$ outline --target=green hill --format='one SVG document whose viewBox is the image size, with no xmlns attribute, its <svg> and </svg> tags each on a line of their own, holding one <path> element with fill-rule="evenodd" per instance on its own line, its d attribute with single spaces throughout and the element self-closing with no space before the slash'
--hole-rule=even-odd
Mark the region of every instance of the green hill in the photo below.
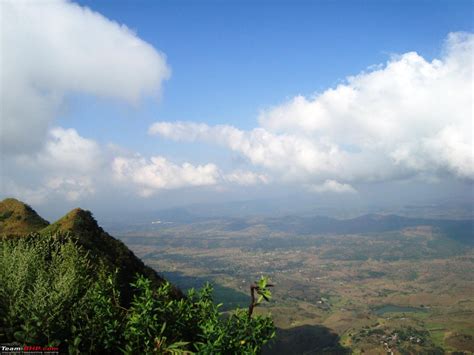
<svg viewBox="0 0 474 355">
<path fill-rule="evenodd" d="M 158 273 L 146 265 L 122 242 L 116 239 L 104 231 L 93 217 L 91 212 L 76 208 L 55 222 L 50 224 L 36 213 L 30 206 L 13 198 L 8 198 L 0 202 L 0 235 L 10 237 L 17 237 L 26 236 L 32 233 L 39 233 L 42 237 L 60 233 L 65 234 L 75 241 L 89 253 L 94 264 L 104 263 L 111 272 L 118 270 L 117 280 L 121 293 L 121 300 L 124 305 L 128 305 L 132 297 L 130 284 L 135 278 L 136 274 L 140 274 L 151 280 L 153 286 L 158 287 L 165 281 Z M 178 288 L 173 287 L 172 291 L 175 297 L 180 298 L 184 295 Z"/>
<path fill-rule="evenodd" d="M 38 231 L 46 227 L 49 223 L 38 215 L 31 207 L 24 203 L 13 198 L 8 198 L 0 202 L 0 235 L 19 236 Z"/>
<path fill-rule="evenodd" d="M 121 290 L 124 303 L 128 304 L 131 298 L 129 287 L 130 283 L 134 280 L 137 273 L 145 276 L 152 281 L 154 286 L 159 286 L 165 281 L 158 273 L 146 265 L 123 243 L 110 235 L 101 228 L 93 217 L 91 212 L 76 208 L 57 221 L 51 224 L 39 231 L 40 235 L 51 235 L 59 233 L 69 233 L 72 237 L 76 238 L 79 245 L 90 252 L 91 257 L 97 261 L 102 260 L 112 270 L 118 269 L 118 282 Z M 183 296 L 179 289 L 174 288 L 172 293 L 179 298 Z"/>
</svg>

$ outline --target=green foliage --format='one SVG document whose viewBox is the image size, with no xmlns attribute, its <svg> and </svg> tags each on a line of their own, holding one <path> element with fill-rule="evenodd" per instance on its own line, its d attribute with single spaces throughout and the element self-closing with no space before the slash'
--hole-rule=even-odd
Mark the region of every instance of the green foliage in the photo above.
<svg viewBox="0 0 474 355">
<path fill-rule="evenodd" d="M 196 344 L 197 353 L 208 354 L 224 353 L 231 354 L 239 354 L 237 353 L 251 354 L 260 353 L 262 346 L 275 336 L 275 329 L 272 320 L 268 317 L 258 316 L 250 318 L 246 310 L 238 309 L 223 322 L 220 322 L 217 317 L 210 320 L 206 321 L 201 324 L 202 336 L 202 341 Z"/>
<path fill-rule="evenodd" d="M 224 319 L 219 311 L 220 305 L 215 305 L 212 298 L 212 288 L 208 283 L 201 291 L 190 290 L 186 298 L 177 300 L 170 297 L 170 284 L 165 284 L 153 292 L 150 281 L 143 277 L 139 277 L 134 285 L 138 291 L 129 310 L 124 336 L 127 346 L 123 349 L 126 354 L 132 353 L 136 349 L 141 349 L 146 353 L 174 350 L 193 351 L 204 354 L 229 353 L 259 353 L 263 345 L 275 336 L 274 326 L 271 318 L 260 316 L 249 318 L 247 311 L 239 310 Z"/>
<path fill-rule="evenodd" d="M 37 344 L 61 347 L 62 351 L 73 353 L 110 353 L 179 354 L 196 352 L 204 354 L 227 353 L 259 353 L 263 345 L 275 336 L 273 321 L 269 317 L 260 316 L 249 317 L 247 311 L 237 310 L 225 318 L 212 298 L 212 287 L 207 284 L 200 291 L 190 290 L 187 297 L 176 299 L 173 287 L 167 282 L 156 288 L 151 280 L 138 274 L 132 286 L 133 296 L 129 308 L 120 303 L 121 296 L 117 281 L 118 270 L 114 273 L 96 258 L 91 259 L 89 254 L 69 236 L 60 235 L 46 236 L 32 235 L 24 238 L 0 240 L 0 338 L 0 342 L 15 341 L 24 344 Z M 260 280 L 261 291 L 266 289 L 266 280 Z M 271 294 L 263 292 L 259 296 L 270 299 Z"/>
<path fill-rule="evenodd" d="M 3 326 L 0 330 L 2 340 L 14 340 L 24 343 L 36 343 L 55 345 L 70 335 L 68 329 L 73 317 L 69 309 L 73 308 L 82 298 L 91 282 L 90 274 L 94 272 L 86 254 L 71 241 L 63 243 L 57 237 L 43 238 L 28 237 L 15 240 L 4 240 L 0 245 L 0 296 L 1 300 L 0 313 Z"/>
<path fill-rule="evenodd" d="M 261 276 L 260 280 L 257 283 L 257 293 L 259 296 L 256 303 L 257 305 L 259 304 L 265 299 L 266 301 L 270 301 L 271 297 L 271 293 L 268 287 L 270 287 L 273 285 L 269 285 L 267 277 Z"/>
</svg>

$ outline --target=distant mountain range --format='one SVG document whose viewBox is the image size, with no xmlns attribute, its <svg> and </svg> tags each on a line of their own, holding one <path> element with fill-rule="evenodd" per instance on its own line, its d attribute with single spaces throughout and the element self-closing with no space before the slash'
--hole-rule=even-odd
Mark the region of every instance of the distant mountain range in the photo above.
<svg viewBox="0 0 474 355">
<path fill-rule="evenodd" d="M 436 228 L 448 237 L 467 244 L 474 244 L 474 220 L 455 220 L 437 219 L 411 218 L 393 215 L 368 214 L 356 218 L 348 219 L 338 219 L 326 217 L 303 217 L 291 216 L 283 218 L 268 218 L 264 219 L 265 224 L 271 229 L 300 234 L 324 234 L 328 233 L 337 234 L 347 234 L 370 233 L 393 231 L 416 226 L 430 226 Z"/>
<path fill-rule="evenodd" d="M 8 198 L 0 202 L 0 235 L 7 238 L 17 238 L 24 237 L 33 233 L 39 236 L 60 233 L 75 239 L 85 250 L 89 252 L 93 261 L 105 263 L 111 271 L 118 270 L 118 283 L 120 288 L 123 303 L 128 304 L 131 299 L 130 283 L 134 281 L 137 273 L 146 276 L 157 286 L 166 281 L 157 272 L 143 263 L 124 243 L 108 234 L 98 225 L 91 212 L 77 208 L 71 211 L 54 223 L 50 224 L 42 218 L 29 206 L 22 202 L 12 198 Z M 175 287 L 174 294 L 177 298 L 182 297 L 181 291 Z"/>
<path fill-rule="evenodd" d="M 263 216 L 232 217 L 226 216 L 208 216 L 202 215 L 202 211 L 193 212 L 188 208 L 176 208 L 157 211 L 143 214 L 133 223 L 128 223 L 124 221 L 117 223 L 110 223 L 110 229 L 122 234 L 128 231 L 136 232 L 153 230 L 157 228 L 161 228 L 168 223 L 178 224 L 209 223 L 222 223 L 226 225 L 224 229 L 231 231 L 239 231 L 261 223 L 271 230 L 297 234 L 348 234 L 371 233 L 394 231 L 417 226 L 431 226 L 447 237 L 465 244 L 474 245 L 474 219 L 415 218 L 391 214 L 366 214 L 353 218 L 344 219 L 322 216 L 316 216 L 286 215 L 273 217 Z M 162 223 L 152 223 L 158 220 Z"/>
</svg>

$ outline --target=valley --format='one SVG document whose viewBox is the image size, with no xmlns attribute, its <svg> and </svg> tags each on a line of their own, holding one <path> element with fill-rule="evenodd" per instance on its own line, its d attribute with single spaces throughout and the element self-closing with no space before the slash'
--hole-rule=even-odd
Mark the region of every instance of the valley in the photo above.
<svg viewBox="0 0 474 355">
<path fill-rule="evenodd" d="M 291 350 L 302 354 L 319 352 L 340 353 L 347 351 L 372 354 L 391 352 L 395 354 L 425 352 L 429 353 L 458 352 L 474 352 L 474 277 L 471 271 L 474 266 L 474 251 L 472 247 L 472 221 L 421 220 L 398 219 L 393 216 L 367 216 L 357 229 L 357 220 L 336 222 L 328 220 L 325 227 L 313 221 L 313 227 L 308 228 L 308 219 L 290 218 L 240 218 L 202 219 L 187 223 L 179 222 L 155 223 L 114 233 L 136 253 L 144 262 L 162 273 L 168 279 L 183 289 L 198 287 L 208 280 L 215 284 L 215 302 L 225 302 L 229 310 L 237 306 L 246 307 L 248 303 L 248 285 L 262 275 L 269 276 L 275 285 L 273 302 L 257 310 L 264 313 L 270 312 L 279 330 L 279 337 L 270 353 L 285 354 L 297 343 L 304 343 L 304 348 Z M 347 226 L 351 226 L 358 233 L 350 233 Z"/>
</svg>

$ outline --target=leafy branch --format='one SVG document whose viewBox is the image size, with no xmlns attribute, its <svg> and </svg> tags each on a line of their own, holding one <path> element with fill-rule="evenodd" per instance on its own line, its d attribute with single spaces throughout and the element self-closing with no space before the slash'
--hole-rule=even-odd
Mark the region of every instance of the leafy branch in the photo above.
<svg viewBox="0 0 474 355">
<path fill-rule="evenodd" d="M 255 282 L 250 285 L 251 301 L 248 312 L 248 317 L 251 318 L 253 313 L 254 308 L 260 304 L 265 299 L 268 303 L 272 296 L 269 287 L 274 287 L 274 285 L 269 283 L 267 277 L 262 276 L 258 282 Z M 256 298 L 255 292 L 259 296 Z"/>
</svg>

